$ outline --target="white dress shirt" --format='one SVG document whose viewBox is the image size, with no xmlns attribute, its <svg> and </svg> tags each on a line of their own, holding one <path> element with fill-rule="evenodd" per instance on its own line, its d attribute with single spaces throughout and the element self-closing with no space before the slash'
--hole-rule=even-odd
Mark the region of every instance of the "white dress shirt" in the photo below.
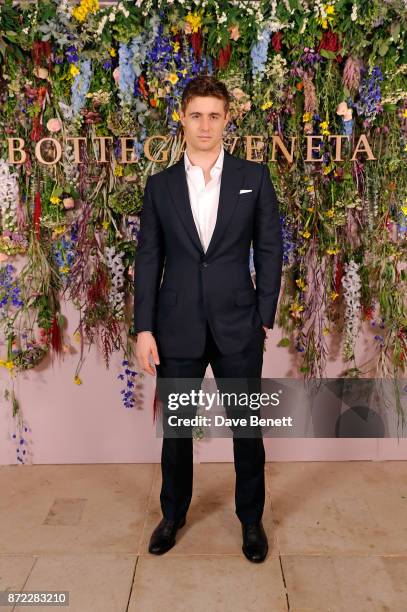
<svg viewBox="0 0 407 612">
<path fill-rule="evenodd" d="M 191 207 L 195 223 L 203 249 L 206 252 L 213 233 L 216 222 L 218 208 L 220 189 L 221 176 L 223 167 L 224 155 L 224 149 L 221 145 L 221 151 L 214 165 L 210 171 L 210 181 L 205 185 L 204 171 L 201 167 L 192 164 L 185 150 L 184 155 L 184 161 Z"/>
</svg>

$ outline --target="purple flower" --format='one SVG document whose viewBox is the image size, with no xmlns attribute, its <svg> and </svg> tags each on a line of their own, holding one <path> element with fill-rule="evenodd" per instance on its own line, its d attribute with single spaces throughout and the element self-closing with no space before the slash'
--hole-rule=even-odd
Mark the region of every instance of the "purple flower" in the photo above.
<svg viewBox="0 0 407 612">
<path fill-rule="evenodd" d="M 134 380 L 138 373 L 130 368 L 128 360 L 122 360 L 122 366 L 125 366 L 124 372 L 120 373 L 117 378 L 124 381 L 126 376 L 126 388 L 121 389 L 120 393 L 122 397 L 122 401 L 125 408 L 133 408 L 135 404 L 134 391 L 135 385 Z"/>
<path fill-rule="evenodd" d="M 312 48 L 305 47 L 303 53 L 301 57 L 302 62 L 308 65 L 312 66 L 316 63 L 318 62 L 322 62 L 323 60 L 322 56 Z"/>
<path fill-rule="evenodd" d="M 65 53 L 67 59 L 69 63 L 77 63 L 79 59 L 78 53 L 76 48 L 75 45 L 70 45 L 67 49 Z"/>
<path fill-rule="evenodd" d="M 359 116 L 364 116 L 366 121 L 370 125 L 372 120 L 382 111 L 381 103 L 381 95 L 380 82 L 384 79 L 381 70 L 378 66 L 374 66 L 370 75 L 366 75 L 362 81 L 359 92 L 359 100 L 354 105 Z M 366 73 L 366 68 L 362 69 L 362 74 Z"/>
</svg>

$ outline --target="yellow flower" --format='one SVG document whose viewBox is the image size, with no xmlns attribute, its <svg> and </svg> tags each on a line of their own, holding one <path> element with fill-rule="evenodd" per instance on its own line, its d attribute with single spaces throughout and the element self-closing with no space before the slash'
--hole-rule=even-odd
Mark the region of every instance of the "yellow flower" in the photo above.
<svg viewBox="0 0 407 612">
<path fill-rule="evenodd" d="M 175 121 L 179 121 L 180 117 L 177 111 L 175 109 L 172 113 L 172 119 Z"/>
<path fill-rule="evenodd" d="M 328 25 L 328 23 L 327 19 L 324 18 L 321 23 L 322 24 L 322 28 L 325 29 L 327 29 Z"/>
<path fill-rule="evenodd" d="M 176 42 L 172 43 L 173 47 L 173 50 L 176 54 L 179 51 L 180 47 L 180 43 L 178 41 L 174 41 Z"/>
<path fill-rule="evenodd" d="M 181 71 L 180 71 L 183 76 L 186 76 L 187 72 L 187 68 L 185 68 Z"/>
<path fill-rule="evenodd" d="M 169 81 L 174 85 L 179 80 L 177 74 L 175 73 L 170 73 L 166 79 L 168 81 Z"/>
<path fill-rule="evenodd" d="M 312 119 L 312 114 L 309 112 L 305 112 L 303 115 L 303 122 L 310 122 Z"/>
<path fill-rule="evenodd" d="M 407 118 L 407 108 L 403 110 L 402 116 L 403 118 Z"/>
<path fill-rule="evenodd" d="M 325 176 L 326 175 L 330 173 L 333 169 L 333 164 L 330 164 L 326 166 L 323 168 L 323 172 Z"/>
<path fill-rule="evenodd" d="M 301 235 L 305 238 L 309 238 L 311 235 L 309 231 L 307 230 L 303 232 L 300 232 Z"/>
<path fill-rule="evenodd" d="M 330 133 L 329 129 L 329 125 L 328 121 L 324 121 L 320 123 L 320 127 L 323 135 L 329 135 Z"/>
<path fill-rule="evenodd" d="M 407 205 L 403 206 L 402 205 L 401 209 L 403 213 L 403 214 L 407 216 Z"/>
<path fill-rule="evenodd" d="M 70 69 L 70 75 L 73 77 L 77 76 L 80 72 L 78 68 L 73 64 L 71 64 Z"/>
<path fill-rule="evenodd" d="M 74 379 L 74 383 L 78 385 L 82 384 L 82 381 L 79 376 L 75 376 Z"/>
<path fill-rule="evenodd" d="M 114 175 L 117 176 L 122 176 L 123 174 L 123 167 L 118 165 L 114 167 Z"/>
<path fill-rule="evenodd" d="M 54 233 L 56 236 L 61 235 L 66 231 L 66 227 L 64 224 L 63 226 L 59 226 L 54 229 Z"/>
<path fill-rule="evenodd" d="M 110 48 L 109 50 L 109 54 L 113 57 L 117 56 L 116 55 L 116 50 L 114 48 Z"/>
<path fill-rule="evenodd" d="M 325 213 L 327 217 L 331 218 L 334 217 L 335 213 L 336 212 L 332 209 L 329 210 Z"/>
<path fill-rule="evenodd" d="M 269 100 L 267 101 L 261 105 L 261 110 L 266 110 L 272 106 L 273 104 L 273 102 Z"/>
<path fill-rule="evenodd" d="M 308 191 L 306 192 L 313 193 L 314 193 L 314 186 L 312 185 L 308 186 L 307 186 L 306 190 Z"/>
<path fill-rule="evenodd" d="M 172 33 L 173 34 L 177 34 L 178 30 L 178 26 L 176 25 L 172 25 L 170 29 Z"/>
<path fill-rule="evenodd" d="M 304 306 L 302 305 L 300 305 L 296 302 L 294 302 L 290 307 L 291 316 L 295 317 L 293 318 L 298 318 L 299 314 L 304 310 Z"/>
<path fill-rule="evenodd" d="M 330 330 L 329 329 L 325 327 L 323 330 L 323 335 L 325 336 L 329 334 L 330 332 Z"/>
<path fill-rule="evenodd" d="M 79 343 L 81 339 L 81 335 L 79 331 L 76 331 L 73 335 L 74 340 Z"/>
<path fill-rule="evenodd" d="M 68 265 L 67 265 L 60 267 L 59 270 L 61 273 L 66 274 L 69 272 L 70 268 Z"/>
<path fill-rule="evenodd" d="M 109 228 L 110 224 L 111 223 L 107 220 L 104 220 L 102 223 L 102 225 L 103 229 L 107 230 Z"/>
<path fill-rule="evenodd" d="M 309 212 L 314 212 L 314 207 L 308 207 L 307 210 Z M 308 187 L 307 189 L 309 189 Z"/>
<path fill-rule="evenodd" d="M 330 5 L 324 7 L 327 15 L 332 15 L 335 13 L 335 9 L 334 6 Z"/>
<path fill-rule="evenodd" d="M 53 204 L 57 204 L 61 202 L 61 199 L 59 197 L 55 196 L 51 196 L 50 198 L 50 202 Z"/>
<path fill-rule="evenodd" d="M 81 0 L 80 4 L 72 10 L 72 14 L 74 18 L 80 22 L 84 22 L 90 12 L 96 13 L 99 8 L 99 0 Z"/>
<path fill-rule="evenodd" d="M 332 291 L 330 295 L 331 300 L 334 301 L 338 296 L 339 298 L 339 293 L 338 293 L 334 291 Z"/>
<path fill-rule="evenodd" d="M 84 22 L 88 14 L 88 12 L 82 4 L 77 7 L 75 7 L 72 11 L 72 15 L 76 20 L 80 22 Z"/>
<path fill-rule="evenodd" d="M 185 19 L 185 20 L 191 27 L 193 33 L 198 31 L 202 24 L 202 19 L 201 15 L 197 13 L 193 13 L 189 12 Z"/>
<path fill-rule="evenodd" d="M 298 287 L 304 291 L 307 291 L 308 289 L 308 288 L 305 284 L 303 280 L 304 279 L 296 279 L 296 281 L 295 281 Z"/>
<path fill-rule="evenodd" d="M 335 247 L 333 248 L 328 248 L 326 251 L 327 254 L 332 255 L 337 255 L 335 254 L 339 253 L 339 247 Z"/>
</svg>

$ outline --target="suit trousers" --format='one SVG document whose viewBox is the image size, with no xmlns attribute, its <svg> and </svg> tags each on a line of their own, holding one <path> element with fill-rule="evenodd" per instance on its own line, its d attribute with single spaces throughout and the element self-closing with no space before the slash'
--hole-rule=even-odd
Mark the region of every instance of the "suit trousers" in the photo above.
<svg viewBox="0 0 407 612">
<path fill-rule="evenodd" d="M 194 379 L 192 386 L 198 390 L 205 374 L 206 368 L 210 363 L 219 392 L 224 381 L 220 380 L 238 378 L 237 387 L 245 380 L 257 383 L 260 389 L 265 333 L 261 325 L 255 331 L 244 351 L 228 355 L 221 355 L 207 323 L 205 351 L 200 358 L 172 358 L 160 357 L 160 364 L 156 366 L 157 376 L 157 387 L 165 383 L 165 378 Z M 259 427 L 247 437 L 236 436 L 233 431 L 233 444 L 235 475 L 235 512 L 242 523 L 249 523 L 259 521 L 263 513 L 265 497 L 265 479 L 264 472 L 265 454 L 261 429 Z M 160 500 L 163 516 L 168 519 L 177 520 L 186 515 L 192 498 L 193 480 L 193 452 L 192 429 L 188 437 L 170 437 L 166 435 L 165 408 L 163 414 L 163 438 L 161 458 L 162 483 Z M 233 412 L 233 408 L 227 407 L 227 416 L 236 416 Z M 159 339 L 157 343 L 159 349 Z"/>
</svg>

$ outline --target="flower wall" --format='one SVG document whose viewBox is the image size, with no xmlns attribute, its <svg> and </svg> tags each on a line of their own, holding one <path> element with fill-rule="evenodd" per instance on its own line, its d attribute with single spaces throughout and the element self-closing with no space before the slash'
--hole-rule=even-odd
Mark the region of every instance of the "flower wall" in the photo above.
<svg viewBox="0 0 407 612">
<path fill-rule="evenodd" d="M 38 2 L 13 6 L 8 0 L 0 8 L 0 120 L 2 135 L 0 165 L 0 363 L 10 380 L 5 397 L 22 430 L 22 418 L 14 383 L 19 372 L 36 367 L 42 360 L 60 358 L 77 345 L 80 357 L 71 381 L 81 385 L 81 366 L 90 345 L 97 344 L 108 367 L 113 350 L 123 353 L 123 405 L 133 407 L 136 372 L 134 366 L 132 321 L 133 263 L 136 252 L 145 177 L 178 160 L 184 146 L 179 121 L 180 95 L 187 82 L 199 73 L 215 74 L 226 83 L 232 96 L 231 119 L 224 136 L 225 147 L 236 155 L 246 157 L 245 135 L 261 135 L 255 159 L 268 162 L 279 200 L 284 239 L 284 286 L 276 322 L 285 332 L 279 347 L 301 353 L 301 373 L 307 380 L 324 376 L 331 336 L 341 334 L 343 359 L 349 364 L 343 376 L 402 377 L 405 371 L 406 345 L 407 99 L 406 1 L 401 0 L 263 1 L 223 0 L 177 1 L 140 0 L 100 6 L 98 0 Z M 366 363 L 355 363 L 354 346 L 364 320 L 374 327 L 375 359 Z M 80 315 L 77 331 L 69 338 L 60 304 L 63 299 L 72 301 Z M 272 160 L 272 139 L 278 135 L 289 150 L 291 137 L 297 140 L 292 164 L 280 153 Z M 8 161 L 8 139 L 22 139 L 26 156 L 23 164 Z M 360 135 L 365 134 L 375 159 L 362 152 L 351 158 Z M 42 164 L 34 149 L 43 138 L 54 138 L 62 143 L 60 160 L 54 164 L 55 146 L 49 139 L 41 143 Z M 151 153 L 163 163 L 151 162 L 145 154 L 146 139 L 153 135 L 166 135 L 153 141 Z M 306 137 L 316 136 L 311 161 L 305 161 Z M 342 161 L 338 161 L 335 135 L 341 135 Z M 123 136 L 132 138 L 130 151 L 123 151 Z"/>
</svg>

